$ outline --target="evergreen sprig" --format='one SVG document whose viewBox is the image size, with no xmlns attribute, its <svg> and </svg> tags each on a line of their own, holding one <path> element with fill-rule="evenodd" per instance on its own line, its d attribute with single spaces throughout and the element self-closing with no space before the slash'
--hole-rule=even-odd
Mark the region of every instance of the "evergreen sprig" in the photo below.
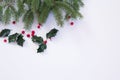
<svg viewBox="0 0 120 80">
<path fill-rule="evenodd" d="M 25 25 L 26 30 L 27 29 L 31 28 L 31 26 L 34 21 L 34 19 L 37 19 L 38 21 L 38 23 L 43 24 L 45 23 L 48 17 L 48 16 L 51 12 L 53 13 L 57 23 L 59 26 L 63 26 L 65 18 L 68 18 L 65 16 L 70 15 L 72 17 L 70 18 L 77 19 L 79 16 L 81 19 L 82 15 L 80 12 L 79 13 L 81 7 L 83 7 L 84 3 L 83 4 L 82 0 L 0 0 L 0 21 L 6 24 L 8 24 L 10 22 L 11 18 L 17 21 L 18 21 L 21 16 L 23 16 L 23 21 Z M 65 15 L 64 14 L 65 12 Z"/>
</svg>

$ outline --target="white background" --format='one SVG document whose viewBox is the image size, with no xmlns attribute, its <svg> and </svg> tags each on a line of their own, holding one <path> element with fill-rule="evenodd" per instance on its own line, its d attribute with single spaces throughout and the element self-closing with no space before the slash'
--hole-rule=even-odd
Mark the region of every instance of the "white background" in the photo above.
<svg viewBox="0 0 120 80">
<path fill-rule="evenodd" d="M 84 0 L 85 5 L 83 9 L 81 11 L 84 16 L 84 18 L 80 20 L 76 21 L 74 21 L 75 25 L 73 27 L 69 25 L 70 21 L 66 22 L 64 28 L 60 28 L 60 30 L 56 37 L 51 40 L 53 41 L 48 41 L 48 46 L 47 50 L 43 53 L 42 54 L 38 54 L 36 53 L 37 45 L 33 44 L 30 39 L 29 39 L 25 37 L 26 41 L 24 47 L 22 48 L 14 44 L 9 44 L 3 43 L 3 38 L 0 39 L 0 80 L 120 80 L 120 0 Z M 55 23 L 54 20 L 52 22 L 53 17 L 54 16 L 50 15 L 48 20 L 41 30 L 38 30 L 34 27 L 35 28 L 32 28 L 37 30 L 36 32 L 44 37 L 46 32 L 47 32 L 52 28 L 50 27 L 55 27 Z M 13 31 L 17 31 L 17 29 L 19 33 L 21 30 L 22 23 L 21 22 L 14 25 L 10 25 L 5 28 L 13 28 Z M 1 24 L 0 26 L 4 26 Z"/>
</svg>

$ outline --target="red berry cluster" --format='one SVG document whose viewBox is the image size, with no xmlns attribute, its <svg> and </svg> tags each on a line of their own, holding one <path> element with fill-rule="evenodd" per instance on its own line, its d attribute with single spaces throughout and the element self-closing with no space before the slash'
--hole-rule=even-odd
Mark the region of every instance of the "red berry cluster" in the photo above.
<svg viewBox="0 0 120 80">
<path fill-rule="evenodd" d="M 26 37 L 30 38 L 32 35 L 32 38 L 35 34 L 35 31 L 33 29 L 30 34 L 28 34 L 30 33 L 26 34 Z M 41 28 L 41 24 L 39 23 L 37 26 L 38 30 L 39 29 Z M 25 35 L 25 33 L 26 33 L 24 29 L 23 31 L 22 29 L 21 34 Z M 74 24 L 74 22 L 70 22 L 70 25 L 73 26 Z M 16 24 L 16 21 L 12 21 L 12 24 Z M 6 43 L 7 43 L 7 39 L 2 40 Z M 47 42 L 47 40 L 45 40 L 44 43 L 45 45 Z M 66 17 L 69 19 L 72 17 L 70 16 Z M 50 38 L 50 40 L 51 40 L 51 39 Z"/>
<path fill-rule="evenodd" d="M 32 37 L 35 36 L 35 30 L 32 30 L 31 33 L 26 34 L 26 37 L 30 38 L 32 35 Z M 37 26 L 38 30 L 39 29 L 41 28 L 41 24 L 39 23 Z M 26 33 L 25 30 L 22 30 L 21 33 L 22 34 L 24 35 Z"/>
</svg>

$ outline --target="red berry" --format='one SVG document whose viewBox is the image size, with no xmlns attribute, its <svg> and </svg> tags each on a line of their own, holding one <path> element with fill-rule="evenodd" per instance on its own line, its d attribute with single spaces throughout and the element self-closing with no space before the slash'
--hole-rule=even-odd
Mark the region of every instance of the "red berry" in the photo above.
<svg viewBox="0 0 120 80">
<path fill-rule="evenodd" d="M 35 34 L 31 34 L 32 38 Z"/>
<path fill-rule="evenodd" d="M 45 39 L 44 44 L 47 44 L 47 40 L 46 41 Z"/>
<path fill-rule="evenodd" d="M 16 21 L 11 22 L 14 24 L 16 24 Z"/>
<path fill-rule="evenodd" d="M 33 37 L 35 35 L 35 31 L 33 31 L 35 30 L 31 31 L 31 36 Z"/>
<path fill-rule="evenodd" d="M 30 38 L 30 34 L 27 34 L 27 37 Z"/>
<path fill-rule="evenodd" d="M 24 29 L 21 33 L 24 34 L 25 34 L 25 33 Z"/>
<path fill-rule="evenodd" d="M 7 41 L 7 39 L 4 39 L 5 44 Z"/>
<path fill-rule="evenodd" d="M 41 26 L 39 25 L 37 27 L 39 30 Z"/>
<path fill-rule="evenodd" d="M 74 24 L 74 22 L 71 22 L 70 25 L 73 26 Z"/>
<path fill-rule="evenodd" d="M 32 29 L 31 34 L 35 34 L 35 31 L 33 30 Z"/>
</svg>

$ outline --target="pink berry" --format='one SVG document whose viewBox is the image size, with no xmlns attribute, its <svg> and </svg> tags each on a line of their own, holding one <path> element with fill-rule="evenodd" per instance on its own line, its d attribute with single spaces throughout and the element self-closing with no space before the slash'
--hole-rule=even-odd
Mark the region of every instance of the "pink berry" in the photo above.
<svg viewBox="0 0 120 80">
<path fill-rule="evenodd" d="M 14 24 L 16 24 L 16 21 L 11 22 Z"/>
<path fill-rule="evenodd" d="M 33 30 L 32 29 L 31 34 L 35 34 L 35 31 Z"/>
<path fill-rule="evenodd" d="M 44 44 L 47 44 L 47 40 L 46 41 L 45 39 Z"/>
<path fill-rule="evenodd" d="M 73 26 L 74 24 L 74 22 L 71 22 L 70 25 Z"/>
<path fill-rule="evenodd" d="M 30 38 L 30 34 L 27 34 L 27 37 Z"/>
<path fill-rule="evenodd" d="M 7 41 L 7 39 L 4 39 L 5 44 Z"/>
<path fill-rule="evenodd" d="M 37 27 L 39 30 L 41 26 L 39 25 Z"/>
<path fill-rule="evenodd" d="M 31 34 L 32 38 L 35 34 Z"/>
<path fill-rule="evenodd" d="M 25 34 L 25 33 L 24 29 L 21 33 L 24 34 Z"/>
</svg>

